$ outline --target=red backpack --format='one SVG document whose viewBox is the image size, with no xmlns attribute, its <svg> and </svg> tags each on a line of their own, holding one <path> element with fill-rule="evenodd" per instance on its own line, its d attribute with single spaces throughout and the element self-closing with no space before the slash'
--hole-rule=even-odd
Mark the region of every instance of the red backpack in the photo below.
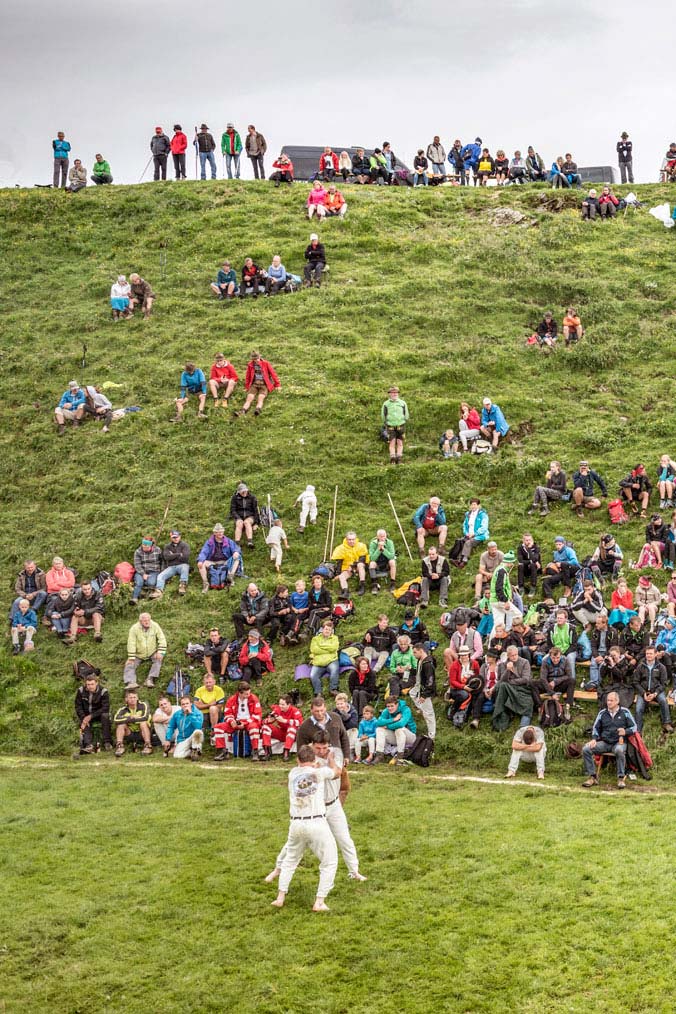
<svg viewBox="0 0 676 1014">
<path fill-rule="evenodd" d="M 117 564 L 114 569 L 114 576 L 117 581 L 122 584 L 130 584 L 133 579 L 135 571 L 132 564 L 123 561 Z"/>
<path fill-rule="evenodd" d="M 608 503 L 608 509 L 610 521 L 613 524 L 623 524 L 628 522 L 629 518 L 625 510 L 621 499 L 616 499 Z"/>
</svg>

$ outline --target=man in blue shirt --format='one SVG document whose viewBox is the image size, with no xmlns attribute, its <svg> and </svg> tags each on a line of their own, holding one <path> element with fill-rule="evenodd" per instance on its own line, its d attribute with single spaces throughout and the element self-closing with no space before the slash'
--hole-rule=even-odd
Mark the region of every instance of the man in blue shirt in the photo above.
<svg viewBox="0 0 676 1014">
<path fill-rule="evenodd" d="M 201 756 L 204 734 L 202 729 L 204 717 L 188 695 L 184 695 L 179 699 L 180 709 L 173 714 L 168 724 L 166 734 L 166 741 L 163 748 L 164 756 L 168 756 L 175 740 L 173 755 L 175 759 L 189 758 L 196 762 Z"/>
<path fill-rule="evenodd" d="M 72 421 L 74 427 L 79 425 L 84 415 L 86 400 L 85 392 L 75 380 L 69 382 L 68 389 L 62 396 L 55 411 L 55 418 L 57 423 L 59 437 L 65 433 L 65 424 L 66 420 Z"/>
<path fill-rule="evenodd" d="M 52 141 L 52 145 L 54 154 L 53 173 L 53 186 L 55 189 L 60 187 L 65 188 L 67 184 L 67 179 L 69 164 L 69 155 L 71 148 L 70 143 L 65 140 L 65 135 L 63 131 L 57 132 L 57 138 Z"/>
<path fill-rule="evenodd" d="M 594 484 L 598 485 L 600 492 L 604 498 L 608 493 L 604 479 L 590 467 L 588 461 L 584 460 L 580 462 L 579 468 L 573 475 L 573 501 L 572 506 L 578 517 L 584 517 L 584 508 L 594 510 L 601 507 L 601 500 L 595 496 Z"/>
<path fill-rule="evenodd" d="M 208 418 L 204 412 L 206 397 L 206 380 L 205 375 L 201 369 L 196 368 L 195 363 L 187 362 L 180 381 L 180 396 L 175 400 L 176 408 L 176 415 L 172 422 L 181 422 L 184 409 L 188 402 L 191 395 L 198 395 L 198 418 L 203 419 Z"/>
<path fill-rule="evenodd" d="M 510 428 L 500 407 L 489 398 L 484 397 L 481 418 L 480 432 L 483 437 L 490 442 L 494 452 L 497 448 L 500 440 L 505 437 Z"/>
</svg>

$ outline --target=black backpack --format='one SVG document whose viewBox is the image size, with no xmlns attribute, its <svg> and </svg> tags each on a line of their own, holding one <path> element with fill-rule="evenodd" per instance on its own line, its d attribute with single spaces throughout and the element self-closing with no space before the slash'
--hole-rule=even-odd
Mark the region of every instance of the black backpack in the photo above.
<svg viewBox="0 0 676 1014">
<path fill-rule="evenodd" d="M 543 701 L 540 712 L 540 725 L 542 729 L 557 727 L 563 723 L 563 710 L 559 698 L 551 698 Z"/>
<path fill-rule="evenodd" d="M 430 763 L 430 759 L 434 751 L 434 742 L 429 736 L 423 735 L 418 735 L 413 743 L 408 749 L 405 754 L 406 759 L 421 767 L 429 767 Z"/>
<path fill-rule="evenodd" d="M 75 679 L 83 683 L 88 677 L 100 677 L 101 673 L 101 669 L 95 666 L 86 659 L 81 659 L 73 663 L 73 674 Z"/>
</svg>

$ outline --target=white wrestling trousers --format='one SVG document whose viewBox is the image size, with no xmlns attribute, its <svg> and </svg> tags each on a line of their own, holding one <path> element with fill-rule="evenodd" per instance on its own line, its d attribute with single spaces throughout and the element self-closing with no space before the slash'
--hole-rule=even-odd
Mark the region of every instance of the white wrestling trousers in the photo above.
<svg viewBox="0 0 676 1014">
<path fill-rule="evenodd" d="M 334 803 L 327 804 L 326 815 L 327 822 L 345 862 L 349 873 L 357 873 L 359 869 L 359 861 L 356 848 L 350 834 L 346 815 L 340 801 L 337 797 Z M 275 867 L 281 870 L 288 848 L 288 839 L 276 859 Z"/>
<path fill-rule="evenodd" d="M 190 737 L 175 745 L 173 755 L 174 759 L 182 759 L 188 757 L 192 749 L 196 749 L 201 751 L 204 738 L 204 734 L 202 730 L 195 730 Z"/>
<path fill-rule="evenodd" d="M 287 893 L 295 871 L 301 860 L 305 851 L 309 849 L 316 855 L 319 861 L 319 884 L 316 894 L 318 898 L 325 898 L 333 888 L 338 860 L 336 842 L 325 818 L 319 817 L 307 820 L 291 819 L 288 838 L 284 850 L 285 854 L 280 867 L 279 892 Z"/>
</svg>

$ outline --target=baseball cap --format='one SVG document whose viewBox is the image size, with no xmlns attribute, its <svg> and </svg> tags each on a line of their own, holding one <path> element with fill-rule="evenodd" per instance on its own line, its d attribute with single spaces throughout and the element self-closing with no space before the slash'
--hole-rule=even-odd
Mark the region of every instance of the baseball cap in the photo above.
<svg viewBox="0 0 676 1014">
<path fill-rule="evenodd" d="M 561 536 L 562 535 L 558 535 L 554 537 L 554 542 L 557 543 L 562 542 L 560 543 L 565 543 L 565 537 Z"/>
<path fill-rule="evenodd" d="M 179 536 L 180 538 L 180 531 L 173 528 L 170 532 L 170 537 L 173 536 Z"/>
<path fill-rule="evenodd" d="M 318 236 L 316 233 L 312 233 L 310 236 L 310 241 L 313 241 L 318 240 Z"/>
<path fill-rule="evenodd" d="M 79 385 L 77 381 L 73 380 L 71 380 L 68 385 L 69 389 L 78 388 L 79 388 Z"/>
<path fill-rule="evenodd" d="M 226 129 L 234 129 L 234 125 L 232 122 L 228 122 L 226 125 Z"/>
</svg>

